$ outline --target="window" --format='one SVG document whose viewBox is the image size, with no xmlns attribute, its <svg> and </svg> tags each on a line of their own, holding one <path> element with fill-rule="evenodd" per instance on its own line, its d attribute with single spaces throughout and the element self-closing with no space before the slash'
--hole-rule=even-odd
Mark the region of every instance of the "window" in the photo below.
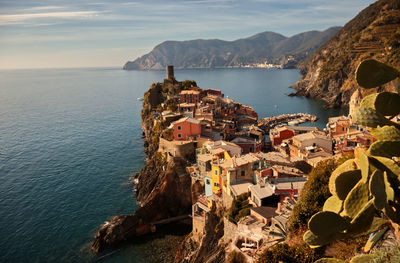
<svg viewBox="0 0 400 263">
<path fill-rule="evenodd" d="M 178 125 L 177 128 L 177 130 L 181 130 L 182 128 L 182 127 Z"/>
<path fill-rule="evenodd" d="M 251 152 L 253 152 L 253 148 L 251 146 L 249 150 Z"/>
<path fill-rule="evenodd" d="M 219 187 L 219 184 L 218 183 L 214 183 L 215 188 L 216 187 Z"/>
<path fill-rule="evenodd" d="M 213 171 L 215 172 L 215 175 L 218 175 L 218 170 Z"/>
<path fill-rule="evenodd" d="M 182 136 L 180 133 L 176 136 L 179 138 L 183 137 Z"/>
<path fill-rule="evenodd" d="M 245 171 L 241 171 L 241 176 L 245 176 Z"/>
<path fill-rule="evenodd" d="M 206 179 L 206 184 L 209 185 L 210 185 L 210 180 L 208 179 Z"/>
</svg>

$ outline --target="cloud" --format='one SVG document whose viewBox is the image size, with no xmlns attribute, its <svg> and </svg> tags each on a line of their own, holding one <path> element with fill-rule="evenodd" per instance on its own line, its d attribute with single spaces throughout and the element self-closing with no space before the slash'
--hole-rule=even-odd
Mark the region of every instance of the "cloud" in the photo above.
<svg viewBox="0 0 400 263">
<path fill-rule="evenodd" d="M 39 19 L 49 18 L 56 19 L 77 19 L 88 18 L 97 16 L 100 12 L 96 11 L 68 11 L 66 12 L 46 12 L 38 13 L 18 14 L 4 15 L 0 15 L 0 25 L 18 24 L 22 24 L 22 23 L 30 20 Z"/>
</svg>

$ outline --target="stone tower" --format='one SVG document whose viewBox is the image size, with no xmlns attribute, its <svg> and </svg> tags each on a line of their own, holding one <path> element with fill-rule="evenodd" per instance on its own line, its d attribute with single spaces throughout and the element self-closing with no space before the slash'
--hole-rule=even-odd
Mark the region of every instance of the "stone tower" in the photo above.
<svg viewBox="0 0 400 263">
<path fill-rule="evenodd" d="M 360 89 L 357 88 L 355 92 L 352 95 L 350 99 L 349 106 L 349 117 L 353 118 L 352 117 L 352 115 L 353 115 L 356 108 L 359 107 L 362 100 L 362 95 Z"/>
<path fill-rule="evenodd" d="M 171 80 L 175 79 L 174 78 L 174 69 L 173 65 L 170 65 L 166 66 L 166 79 Z"/>
</svg>

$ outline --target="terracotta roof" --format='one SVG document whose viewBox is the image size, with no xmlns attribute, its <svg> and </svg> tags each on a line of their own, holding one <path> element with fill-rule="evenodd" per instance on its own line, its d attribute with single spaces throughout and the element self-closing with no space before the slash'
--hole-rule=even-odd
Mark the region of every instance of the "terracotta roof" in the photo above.
<svg viewBox="0 0 400 263">
<path fill-rule="evenodd" d="M 243 155 L 239 157 L 232 157 L 234 164 L 235 167 L 240 166 L 260 160 L 255 154 L 249 153 L 250 154 Z"/>
<path fill-rule="evenodd" d="M 262 206 L 258 207 L 251 207 L 250 209 L 256 213 L 267 219 L 271 218 L 278 215 L 275 211 L 276 211 L 277 208 L 276 207 L 266 206 Z"/>
<path fill-rule="evenodd" d="M 198 154 L 197 156 L 197 160 L 199 160 L 203 162 L 207 162 L 212 160 L 213 158 L 214 157 L 210 154 Z"/>
<path fill-rule="evenodd" d="M 217 148 L 215 149 L 211 149 L 209 150 L 211 154 L 218 155 L 216 154 L 220 154 L 224 152 L 225 152 L 225 150 L 221 148 Z"/>
<path fill-rule="evenodd" d="M 181 94 L 196 94 L 197 95 L 201 93 L 199 91 L 191 90 L 184 90 L 179 93 Z"/>
<path fill-rule="evenodd" d="M 251 184 L 250 189 L 254 195 L 255 194 L 258 198 L 262 199 L 273 195 L 274 194 L 274 190 L 270 187 L 267 185 L 262 187 L 259 185 L 252 185 Z"/>
<path fill-rule="evenodd" d="M 202 123 L 198 120 L 188 117 L 184 117 L 180 119 L 171 123 L 173 125 L 183 122 L 190 122 L 195 124 L 199 124 Z"/>
<path fill-rule="evenodd" d="M 318 138 L 323 139 L 325 139 L 329 140 L 329 137 L 324 134 L 325 133 L 319 132 L 311 132 L 307 133 L 294 136 L 293 139 L 295 139 L 299 141 L 303 141 L 310 140 Z"/>
<path fill-rule="evenodd" d="M 243 183 L 231 184 L 230 187 L 235 196 L 237 196 L 241 194 L 245 193 L 249 191 L 248 189 L 252 184 L 248 182 L 241 182 Z"/>
</svg>

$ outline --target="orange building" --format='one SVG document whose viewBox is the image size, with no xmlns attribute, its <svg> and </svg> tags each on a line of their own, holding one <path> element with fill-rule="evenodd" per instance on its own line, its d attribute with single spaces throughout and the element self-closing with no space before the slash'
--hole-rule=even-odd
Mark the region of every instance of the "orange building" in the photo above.
<svg viewBox="0 0 400 263">
<path fill-rule="evenodd" d="M 198 138 L 201 134 L 201 122 L 198 120 L 188 117 L 184 117 L 170 124 L 173 126 L 174 133 L 173 131 L 174 139 L 175 140 L 197 140 Z"/>
</svg>

